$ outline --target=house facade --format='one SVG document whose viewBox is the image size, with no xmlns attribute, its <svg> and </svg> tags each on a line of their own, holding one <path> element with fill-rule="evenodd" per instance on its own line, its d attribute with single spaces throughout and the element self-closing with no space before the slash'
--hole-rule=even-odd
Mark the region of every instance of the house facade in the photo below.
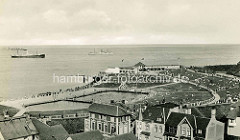
<svg viewBox="0 0 240 140">
<path fill-rule="evenodd" d="M 200 117 L 189 114 L 179 113 L 175 112 L 171 112 L 170 116 L 169 116 L 165 125 L 165 131 L 164 135 L 166 140 L 224 140 L 224 123 L 217 121 L 215 117 L 216 112 L 217 111 L 213 109 L 211 113 L 212 117 L 210 118 Z"/>
<path fill-rule="evenodd" d="M 139 115 L 136 121 L 136 136 L 138 139 L 139 140 L 164 140 L 164 136 L 165 124 L 167 118 L 170 112 L 173 111 L 179 110 L 179 106 L 175 104 L 171 103 L 163 103 L 165 104 L 156 105 L 151 107 L 147 107 L 145 111 L 142 114 L 142 110 L 140 107 L 139 114 Z"/>
<path fill-rule="evenodd" d="M 89 108 L 89 116 L 88 118 L 84 120 L 84 131 L 87 131 L 98 130 L 105 136 L 109 136 L 109 137 L 122 134 L 128 133 L 132 131 L 131 126 L 131 114 L 127 112 L 128 111 L 120 106 L 112 104 L 101 104 L 93 103 Z"/>
<path fill-rule="evenodd" d="M 234 105 L 230 107 L 230 111 L 228 112 L 227 119 L 227 135 L 238 137 L 240 140 L 240 104 L 239 102 Z"/>
</svg>

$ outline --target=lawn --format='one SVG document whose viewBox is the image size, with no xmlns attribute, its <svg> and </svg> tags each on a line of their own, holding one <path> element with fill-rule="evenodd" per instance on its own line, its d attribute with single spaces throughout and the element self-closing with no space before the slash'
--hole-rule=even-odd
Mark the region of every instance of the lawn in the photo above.
<svg viewBox="0 0 240 140">
<path fill-rule="evenodd" d="M 14 108 L 0 105 L 0 118 L 1 120 L 4 116 L 3 112 L 6 111 L 8 111 L 8 113 L 10 116 L 14 116 L 19 110 Z"/>
<path fill-rule="evenodd" d="M 160 87 L 152 89 L 155 91 L 155 94 L 151 97 L 147 99 L 147 102 L 151 105 L 157 104 L 161 103 L 164 98 L 166 102 L 171 102 L 179 104 L 180 103 L 194 103 L 194 102 L 208 99 L 212 97 L 212 95 L 207 91 L 198 87 L 188 84 L 182 83 L 178 83 L 180 84 L 176 84 Z"/>
</svg>

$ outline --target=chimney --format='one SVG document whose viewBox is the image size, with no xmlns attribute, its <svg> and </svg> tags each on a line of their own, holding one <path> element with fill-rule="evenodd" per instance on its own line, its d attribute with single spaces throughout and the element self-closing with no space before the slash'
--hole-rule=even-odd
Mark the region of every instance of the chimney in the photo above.
<svg viewBox="0 0 240 140">
<path fill-rule="evenodd" d="M 142 115 L 142 109 L 140 104 L 139 113 L 139 119 L 141 122 L 143 118 Z"/>
<path fill-rule="evenodd" d="M 191 108 L 187 108 L 187 114 L 191 114 Z"/>
<path fill-rule="evenodd" d="M 216 119 L 216 110 L 217 109 L 213 108 L 211 110 L 211 118 Z"/>
<path fill-rule="evenodd" d="M 113 100 L 111 100 L 110 103 L 113 104 L 116 102 Z"/>
</svg>

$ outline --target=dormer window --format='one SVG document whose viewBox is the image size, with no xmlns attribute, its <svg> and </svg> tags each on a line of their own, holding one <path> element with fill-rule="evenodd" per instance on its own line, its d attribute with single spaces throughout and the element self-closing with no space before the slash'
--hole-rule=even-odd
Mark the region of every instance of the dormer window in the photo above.
<svg viewBox="0 0 240 140">
<path fill-rule="evenodd" d="M 236 120 L 232 119 L 231 118 L 230 123 L 235 123 L 235 121 Z"/>
<path fill-rule="evenodd" d="M 202 134 L 202 130 L 200 129 L 198 129 L 198 134 Z"/>
<path fill-rule="evenodd" d="M 157 121 L 161 122 L 162 120 L 162 118 L 157 118 Z"/>
</svg>

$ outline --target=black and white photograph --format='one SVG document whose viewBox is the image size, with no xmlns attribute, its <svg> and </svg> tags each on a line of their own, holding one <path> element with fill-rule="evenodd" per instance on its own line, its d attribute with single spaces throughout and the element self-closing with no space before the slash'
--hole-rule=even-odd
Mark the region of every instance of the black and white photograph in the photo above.
<svg viewBox="0 0 240 140">
<path fill-rule="evenodd" d="M 240 0 L 0 0 L 0 140 L 240 140 Z"/>
</svg>

